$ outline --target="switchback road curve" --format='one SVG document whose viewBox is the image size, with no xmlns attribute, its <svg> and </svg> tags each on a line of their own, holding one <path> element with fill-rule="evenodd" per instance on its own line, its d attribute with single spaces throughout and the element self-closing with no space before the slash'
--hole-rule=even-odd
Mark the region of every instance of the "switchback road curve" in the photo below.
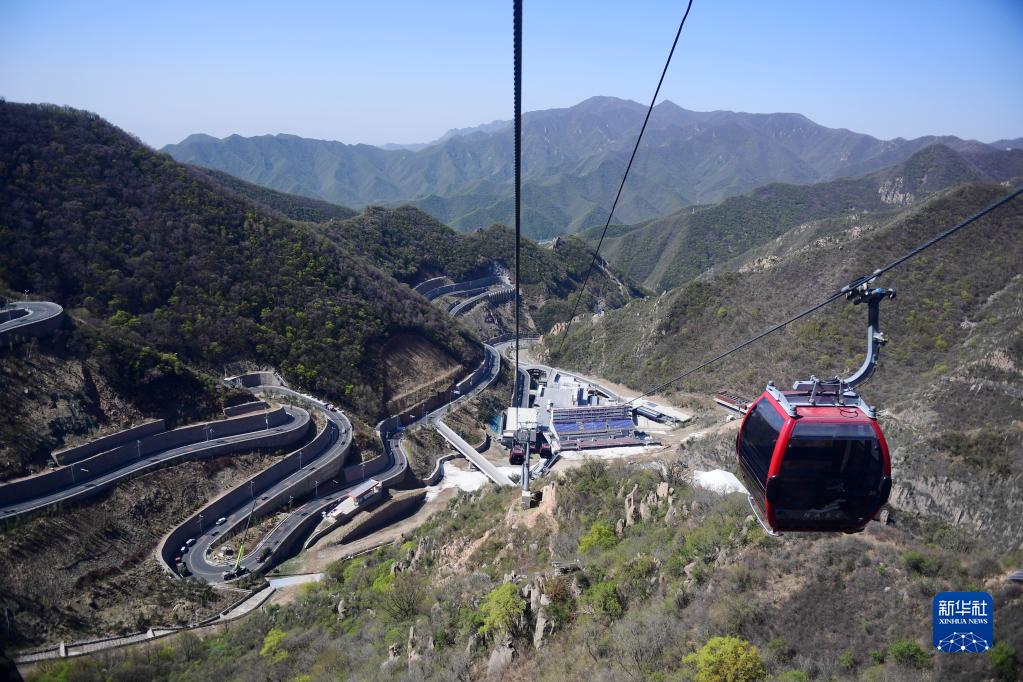
<svg viewBox="0 0 1023 682">
<path fill-rule="evenodd" d="M 62 322 L 63 308 L 56 303 L 41 301 L 15 301 L 0 308 L 0 341 L 5 341 L 9 339 L 42 336 L 57 330 Z"/>
</svg>

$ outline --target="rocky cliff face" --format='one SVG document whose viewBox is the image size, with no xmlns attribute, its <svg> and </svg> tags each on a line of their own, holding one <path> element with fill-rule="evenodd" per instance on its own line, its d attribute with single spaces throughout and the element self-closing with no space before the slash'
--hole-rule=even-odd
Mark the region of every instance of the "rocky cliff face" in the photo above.
<svg viewBox="0 0 1023 682">
<path fill-rule="evenodd" d="M 893 205 L 906 205 L 914 202 L 914 196 L 911 192 L 904 190 L 905 180 L 903 177 L 899 176 L 885 181 L 879 186 L 878 194 L 881 201 L 886 204 Z"/>
</svg>

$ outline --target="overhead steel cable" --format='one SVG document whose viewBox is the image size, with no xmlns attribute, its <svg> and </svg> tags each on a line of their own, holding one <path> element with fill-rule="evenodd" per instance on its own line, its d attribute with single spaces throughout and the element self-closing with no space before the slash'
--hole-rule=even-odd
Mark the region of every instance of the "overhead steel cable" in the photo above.
<svg viewBox="0 0 1023 682">
<path fill-rule="evenodd" d="M 585 291 L 588 281 L 598 261 L 601 248 L 621 195 L 651 115 L 684 26 L 692 5 L 692 0 L 689 0 L 684 14 L 678 28 L 654 93 L 635 143 L 606 222 L 587 271 L 576 297 L 564 336 L 558 349 L 559 355 L 563 347 L 574 320 L 580 300 Z"/>
<path fill-rule="evenodd" d="M 521 239 L 521 103 L 522 69 L 522 0 L 513 0 L 513 22 L 514 118 L 514 205 L 515 239 L 515 371 L 512 386 L 512 405 L 517 407 L 517 389 L 519 378 L 519 346 L 521 305 L 520 300 L 520 261 Z"/>
<path fill-rule="evenodd" d="M 745 348 L 790 324 L 817 311 L 862 285 L 870 282 L 962 229 L 1023 194 L 1022 185 L 1005 196 L 991 203 L 973 215 L 923 243 L 902 256 L 882 267 L 849 283 L 819 303 L 763 331 L 738 345 L 703 362 L 629 400 L 626 405 L 662 390 L 668 386 L 679 381 L 736 352 Z"/>
</svg>

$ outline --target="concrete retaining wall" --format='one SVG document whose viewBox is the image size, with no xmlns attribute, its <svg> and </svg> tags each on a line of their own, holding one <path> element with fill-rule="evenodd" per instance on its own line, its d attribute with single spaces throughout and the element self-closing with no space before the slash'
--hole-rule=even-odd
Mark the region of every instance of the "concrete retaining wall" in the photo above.
<svg viewBox="0 0 1023 682">
<path fill-rule="evenodd" d="M 28 315 L 28 311 L 21 308 L 7 308 L 0 311 L 0 324 Z"/>
<path fill-rule="evenodd" d="M 259 400 L 224 408 L 223 413 L 228 417 L 238 416 L 252 412 L 265 410 L 268 406 L 267 402 L 260 400 Z"/>
<path fill-rule="evenodd" d="M 283 447 L 294 441 L 299 436 L 293 431 L 279 433 L 270 432 L 266 435 L 248 441 L 218 444 L 192 453 L 187 457 L 176 458 L 151 464 L 135 474 L 139 475 L 188 460 L 209 459 L 229 454 L 235 452 L 257 449 L 265 449 Z M 60 504 L 73 504 L 100 494 L 116 486 L 122 479 L 115 479 L 100 483 L 63 498 Z M 304 428 L 297 433 L 304 433 Z"/>
<path fill-rule="evenodd" d="M 93 440 L 80 445 L 56 451 L 52 455 L 58 464 L 64 465 L 80 461 L 98 453 L 106 451 L 123 444 L 150 436 L 165 431 L 165 422 L 162 418 Z"/>
<path fill-rule="evenodd" d="M 426 280 L 412 287 L 413 290 L 419 292 L 425 296 L 436 289 L 444 285 L 445 282 L 450 282 L 451 280 L 447 276 L 442 276 Z"/>
<path fill-rule="evenodd" d="M 458 454 L 449 453 L 438 458 L 435 464 L 433 471 L 426 477 L 422 479 L 424 484 L 429 485 L 435 485 L 442 478 L 443 470 L 442 464 L 461 455 Z"/>
<path fill-rule="evenodd" d="M 0 498 L 6 503 L 16 503 L 53 493 L 63 488 L 79 483 L 86 482 L 120 467 L 137 458 L 205 440 L 207 423 L 203 423 L 163 432 L 96 454 L 70 466 L 0 486 Z M 213 430 L 213 440 L 220 437 L 255 431 L 268 420 L 271 427 L 286 423 L 290 418 L 283 408 L 279 407 L 267 413 L 266 417 L 261 413 L 211 423 Z M 195 458 L 207 458 L 242 449 L 251 449 L 274 446 L 291 442 L 294 437 L 292 433 L 268 433 L 266 438 L 256 439 L 239 444 L 225 443 L 194 453 Z M 93 494 L 114 485 L 117 481 L 110 481 L 109 485 L 97 486 L 89 491 Z M 89 495 L 81 495 L 71 499 L 78 499 Z M 177 458 L 173 462 L 184 461 Z"/>
<path fill-rule="evenodd" d="M 504 288 L 480 294 L 463 301 L 457 301 L 448 306 L 448 312 L 452 315 L 456 317 L 469 311 L 477 304 L 483 301 L 487 301 L 493 304 L 498 304 L 514 299 L 515 288 Z"/>
<path fill-rule="evenodd" d="M 392 499 L 361 517 L 357 517 L 338 541 L 342 543 L 356 539 L 385 526 L 396 520 L 408 516 L 425 502 L 426 490 L 416 490 L 405 494 L 399 493 L 400 497 L 396 497 Z"/>
<path fill-rule="evenodd" d="M 62 307 L 54 303 L 45 303 L 48 313 L 53 312 L 49 317 L 42 317 L 43 313 L 38 313 L 38 319 L 10 329 L 0 330 L 0 338 L 5 342 L 14 342 L 36 337 L 46 336 L 59 330 L 63 325 L 64 319 Z M 30 312 L 16 303 L 0 313 L 0 325 L 27 316 Z"/>
<path fill-rule="evenodd" d="M 507 342 L 514 341 L 516 335 L 513 333 L 505 333 L 494 337 L 486 341 L 487 344 L 494 345 Z M 519 337 L 521 341 L 540 339 L 539 335 L 533 334 L 520 334 Z"/>
<path fill-rule="evenodd" d="M 363 472 L 366 478 L 371 477 L 384 470 L 389 466 L 389 458 L 385 455 L 380 455 L 367 461 L 363 464 L 355 464 L 344 467 L 342 474 L 344 478 L 345 483 L 360 481 L 364 478 Z"/>
</svg>

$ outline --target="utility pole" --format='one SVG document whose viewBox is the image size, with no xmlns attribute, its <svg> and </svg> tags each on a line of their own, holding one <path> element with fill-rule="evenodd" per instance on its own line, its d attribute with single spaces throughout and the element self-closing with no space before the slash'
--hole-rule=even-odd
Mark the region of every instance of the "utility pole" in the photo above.
<svg viewBox="0 0 1023 682">
<path fill-rule="evenodd" d="M 204 516 L 201 512 L 198 516 L 199 528 L 199 534 L 202 535 L 203 533 L 203 520 Z"/>
</svg>

